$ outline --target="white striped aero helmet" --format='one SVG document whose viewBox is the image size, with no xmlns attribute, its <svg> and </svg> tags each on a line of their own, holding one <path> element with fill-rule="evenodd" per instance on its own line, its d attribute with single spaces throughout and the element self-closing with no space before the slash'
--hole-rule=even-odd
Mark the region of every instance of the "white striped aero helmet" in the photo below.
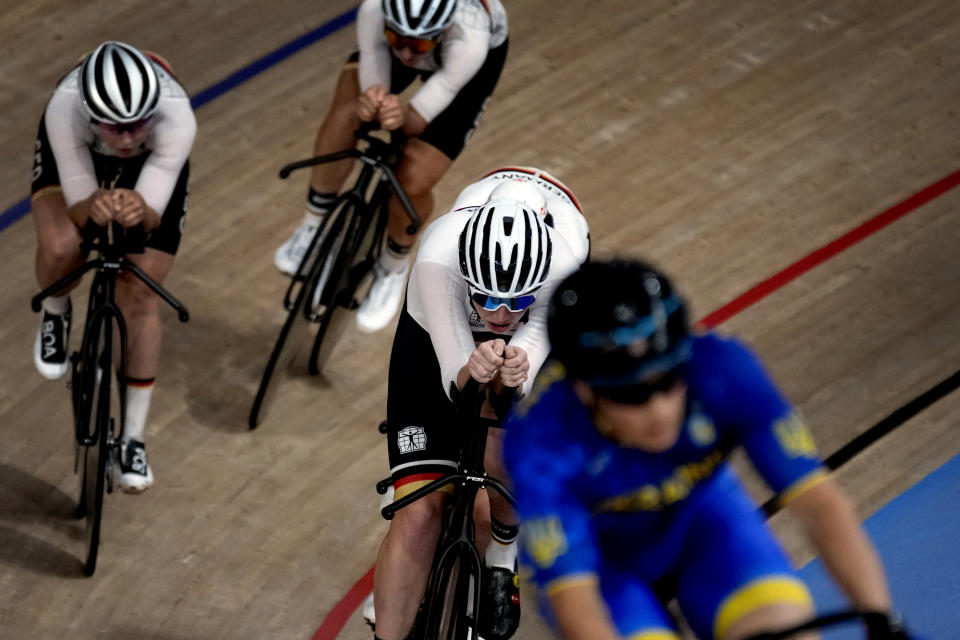
<svg viewBox="0 0 960 640">
<path fill-rule="evenodd" d="M 80 86 L 83 103 L 91 118 L 99 122 L 111 124 L 127 124 L 142 120 L 152 115 L 157 108 L 160 92 L 158 75 L 151 60 L 136 48 L 121 42 L 107 41 L 96 48 L 83 62 L 80 72 Z"/>
<path fill-rule="evenodd" d="M 387 26 L 402 36 L 421 39 L 433 39 L 437 36 L 452 23 L 458 0 L 382 0 L 383 12 Z"/>
<path fill-rule="evenodd" d="M 517 311 L 533 303 L 533 292 L 541 287 L 548 277 L 552 256 L 552 239 L 543 218 L 522 202 L 514 199 L 501 199 L 485 203 L 471 215 L 460 235 L 459 242 L 459 259 L 461 274 L 471 288 L 474 300 L 489 309 L 496 309 L 501 304 L 506 304 L 511 310 Z"/>
</svg>

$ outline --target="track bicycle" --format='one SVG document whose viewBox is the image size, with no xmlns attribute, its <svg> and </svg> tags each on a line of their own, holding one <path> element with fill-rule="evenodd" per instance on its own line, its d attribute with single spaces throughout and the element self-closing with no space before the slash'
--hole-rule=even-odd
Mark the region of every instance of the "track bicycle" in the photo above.
<svg viewBox="0 0 960 640">
<path fill-rule="evenodd" d="M 278 363 L 284 362 L 289 366 L 297 360 L 298 351 L 310 325 L 318 325 L 306 364 L 310 375 L 318 374 L 347 323 L 346 313 L 336 313 L 338 308 L 355 309 L 369 285 L 373 266 L 378 258 L 388 218 L 388 205 L 391 195 L 396 195 L 410 219 L 408 233 L 415 234 L 421 221 L 393 172 L 401 159 L 405 139 L 401 132 L 394 132 L 389 142 L 372 135 L 375 125 L 364 125 L 353 134 L 367 145 L 361 149 L 354 148 L 287 164 L 279 171 L 280 178 L 285 179 L 295 170 L 345 159 L 357 159 L 360 163 L 360 171 L 353 186 L 339 195 L 317 230 L 286 291 L 283 302 L 287 317 L 267 362 L 249 416 L 249 429 L 255 429 L 268 400 L 270 382 Z"/>
<path fill-rule="evenodd" d="M 443 527 L 428 579 L 423 602 L 408 640 L 475 640 L 479 638 L 478 621 L 483 613 L 481 599 L 484 575 L 482 558 L 475 544 L 474 506 L 480 489 L 494 489 L 514 508 L 516 499 L 504 484 L 486 474 L 483 463 L 488 429 L 499 425 L 513 400 L 515 389 L 507 387 L 501 394 L 489 393 L 490 403 L 499 419 L 481 417 L 480 412 L 489 390 L 471 378 L 460 393 L 455 394 L 454 402 L 467 428 L 456 472 L 437 479 L 383 508 L 380 514 L 389 521 L 398 510 L 433 492 L 452 484 L 452 494 L 445 507 Z M 392 482 L 389 477 L 377 483 L 377 493 L 385 494 Z M 387 433 L 387 422 L 380 424 L 381 432 Z"/>
<path fill-rule="evenodd" d="M 126 230 L 115 222 L 103 227 L 87 226 L 81 248 L 84 253 L 99 254 L 30 299 L 32 311 L 39 312 L 44 298 L 56 294 L 92 270 L 96 271 L 90 290 L 86 317 L 80 349 L 71 354 L 72 373 L 70 383 L 74 423 L 74 472 L 80 475 L 80 489 L 76 517 L 86 519 L 87 555 L 83 572 L 90 577 L 95 571 L 99 546 L 104 492 L 113 493 L 114 471 L 118 468 L 125 415 L 126 345 L 127 330 L 122 314 L 115 301 L 116 277 L 125 271 L 133 274 L 178 312 L 179 321 L 188 322 L 189 311 L 166 290 L 125 257 L 129 253 L 142 253 L 145 239 L 141 226 Z M 115 386 L 111 384 L 112 371 L 116 373 Z M 119 339 L 114 343 L 114 329 Z"/>
</svg>

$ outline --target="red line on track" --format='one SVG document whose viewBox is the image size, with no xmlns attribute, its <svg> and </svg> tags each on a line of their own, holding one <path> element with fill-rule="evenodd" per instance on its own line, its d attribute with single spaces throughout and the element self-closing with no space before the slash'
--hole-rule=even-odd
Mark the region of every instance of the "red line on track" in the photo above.
<svg viewBox="0 0 960 640">
<path fill-rule="evenodd" d="M 754 304 L 803 274 L 909 213 L 960 184 L 960 169 L 868 220 L 864 223 L 806 256 L 748 290 L 733 300 L 708 315 L 697 323 L 702 327 L 715 327 Z"/>
<path fill-rule="evenodd" d="M 733 300 L 704 317 L 696 324 L 705 328 L 715 327 L 753 305 L 798 277 L 902 217 L 959 185 L 960 181 L 960 170 L 958 170 L 868 220 L 857 227 L 804 257 L 746 291 Z M 371 568 L 332 609 L 314 635 L 311 640 L 334 640 L 352 614 L 373 589 L 373 568 Z"/>
<path fill-rule="evenodd" d="M 352 614 L 373 589 L 374 568 L 372 566 L 359 581 L 355 583 L 343 598 L 339 601 L 325 618 L 313 636 L 311 640 L 333 640 L 340 632 Z"/>
</svg>

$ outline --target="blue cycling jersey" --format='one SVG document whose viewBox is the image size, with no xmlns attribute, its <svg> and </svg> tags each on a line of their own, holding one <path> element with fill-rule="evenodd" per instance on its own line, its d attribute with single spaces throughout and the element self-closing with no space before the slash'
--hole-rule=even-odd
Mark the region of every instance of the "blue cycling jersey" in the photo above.
<svg viewBox="0 0 960 640">
<path fill-rule="evenodd" d="M 686 417 L 678 440 L 668 451 L 655 454 L 621 446 L 601 435 L 556 362 L 544 366 L 532 391 L 508 420 L 504 455 L 516 492 L 524 533 L 523 555 L 535 570 L 535 582 L 549 589 L 560 583 L 598 573 L 613 560 L 649 583 L 677 570 L 685 544 L 696 525 L 698 502 L 719 500 L 735 481 L 726 461 L 736 447 L 743 446 L 754 466 L 783 501 L 826 475 L 809 432 L 751 352 L 739 341 L 708 334 L 694 337 L 692 355 L 682 372 L 687 385 Z M 711 535 L 711 532 L 693 531 L 694 535 Z"/>
</svg>

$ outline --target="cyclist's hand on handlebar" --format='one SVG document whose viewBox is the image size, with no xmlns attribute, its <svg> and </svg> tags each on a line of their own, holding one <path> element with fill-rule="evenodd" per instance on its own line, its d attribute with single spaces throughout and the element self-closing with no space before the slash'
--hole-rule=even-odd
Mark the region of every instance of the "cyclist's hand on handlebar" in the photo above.
<svg viewBox="0 0 960 640">
<path fill-rule="evenodd" d="M 90 202 L 89 215 L 90 219 L 96 224 L 103 227 L 113 220 L 115 211 L 113 195 L 111 190 L 103 189 L 97 189 L 91 196 Z"/>
<path fill-rule="evenodd" d="M 910 635 L 905 628 L 902 617 L 899 612 L 894 610 L 887 613 L 886 622 L 879 624 L 870 626 L 867 631 L 867 636 L 868 640 L 913 640 L 914 636 Z"/>
<path fill-rule="evenodd" d="M 500 338 L 480 343 L 472 353 L 468 362 L 468 369 L 472 378 L 482 383 L 489 382 L 504 363 L 503 355 L 507 344 Z"/>
<path fill-rule="evenodd" d="M 510 387 L 519 387 L 527 380 L 529 373 L 529 362 L 526 351 L 524 349 L 507 345 L 504 352 L 504 360 L 503 364 L 500 368 L 500 377 L 504 385 Z"/>
<path fill-rule="evenodd" d="M 382 85 L 374 85 L 369 88 L 358 96 L 357 103 L 357 113 L 360 120 L 365 122 L 369 122 L 375 120 L 379 109 L 384 99 L 389 93 L 387 88 Z"/>
<path fill-rule="evenodd" d="M 383 129 L 391 131 L 401 128 L 405 122 L 405 113 L 399 98 L 396 94 L 388 94 L 384 98 L 380 105 L 377 115 L 377 117 Z"/>
<path fill-rule="evenodd" d="M 146 212 L 146 206 L 142 197 L 138 192 L 128 189 L 114 189 L 112 193 L 114 208 L 114 219 L 122 226 L 126 228 L 135 226 L 143 222 Z"/>
</svg>

